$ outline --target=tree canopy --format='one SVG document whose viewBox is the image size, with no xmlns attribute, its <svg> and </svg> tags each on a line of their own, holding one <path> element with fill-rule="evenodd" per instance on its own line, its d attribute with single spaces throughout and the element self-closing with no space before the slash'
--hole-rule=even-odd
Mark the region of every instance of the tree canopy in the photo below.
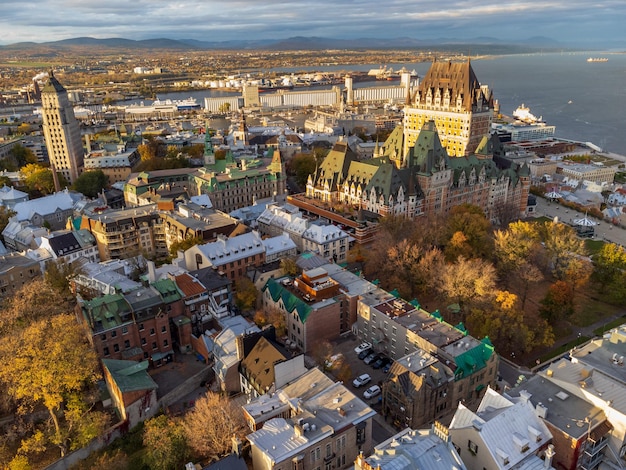
<svg viewBox="0 0 626 470">
<path fill-rule="evenodd" d="M 72 188 L 88 197 L 93 198 L 97 197 L 101 192 L 101 191 L 108 186 L 108 176 L 101 170 L 84 171 L 74 182 Z"/>
</svg>

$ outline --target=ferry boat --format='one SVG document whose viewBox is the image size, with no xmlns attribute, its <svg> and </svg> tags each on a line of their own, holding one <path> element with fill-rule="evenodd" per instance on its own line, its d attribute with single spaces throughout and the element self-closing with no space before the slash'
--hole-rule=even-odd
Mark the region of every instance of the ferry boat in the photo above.
<svg viewBox="0 0 626 470">
<path fill-rule="evenodd" d="M 599 58 L 589 57 L 587 60 L 587 62 L 593 63 L 594 62 L 608 62 L 608 58 Z"/>
</svg>

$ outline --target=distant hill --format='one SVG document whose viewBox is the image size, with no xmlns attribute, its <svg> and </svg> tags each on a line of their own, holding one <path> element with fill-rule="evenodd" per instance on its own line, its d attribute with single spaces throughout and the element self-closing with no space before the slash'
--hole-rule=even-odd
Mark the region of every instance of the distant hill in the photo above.
<svg viewBox="0 0 626 470">
<path fill-rule="evenodd" d="M 469 45 L 493 46 L 496 50 L 512 48 L 522 52 L 530 48 L 560 48 L 567 47 L 552 39 L 544 37 L 535 37 L 520 41 L 508 41 L 490 37 L 480 37 L 469 39 L 446 38 L 424 39 L 405 37 L 387 39 L 379 38 L 339 39 L 334 38 L 297 36 L 285 39 L 273 40 L 258 40 L 205 41 L 192 39 L 175 40 L 166 38 L 135 40 L 120 38 L 110 38 L 100 39 L 89 37 L 82 37 L 42 43 L 27 42 L 17 43 L 0 47 L 5 50 L 31 50 L 37 48 L 60 51 L 87 47 L 95 49 L 155 49 L 168 50 L 235 49 L 306 50 L 343 49 L 416 49 L 428 47 L 436 47 L 448 49 L 468 50 Z M 469 47 L 473 54 L 479 52 Z"/>
</svg>

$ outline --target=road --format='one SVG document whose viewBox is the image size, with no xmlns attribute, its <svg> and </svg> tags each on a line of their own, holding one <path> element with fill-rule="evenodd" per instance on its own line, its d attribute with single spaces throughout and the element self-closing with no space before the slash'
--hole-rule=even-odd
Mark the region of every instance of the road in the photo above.
<svg viewBox="0 0 626 470">
<path fill-rule="evenodd" d="M 555 202 L 549 202 L 541 197 L 537 197 L 537 201 L 536 216 L 545 216 L 551 218 L 557 217 L 560 221 L 568 224 L 572 224 L 574 219 L 579 219 L 585 217 L 585 214 L 565 207 Z M 603 221 L 599 222 L 595 219 L 589 218 L 598 224 L 595 228 L 596 235 L 593 239 L 608 241 L 622 246 L 626 246 L 626 230 Z"/>
</svg>

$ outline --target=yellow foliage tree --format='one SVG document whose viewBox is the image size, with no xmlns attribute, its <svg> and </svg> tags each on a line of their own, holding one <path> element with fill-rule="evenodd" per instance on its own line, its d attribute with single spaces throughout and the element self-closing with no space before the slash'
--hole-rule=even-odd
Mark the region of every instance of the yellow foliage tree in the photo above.
<svg viewBox="0 0 626 470">
<path fill-rule="evenodd" d="M 66 433 L 61 429 L 62 410 L 66 397 L 79 392 L 88 384 L 95 382 L 97 375 L 97 356 L 87 342 L 83 329 L 78 325 L 74 316 L 70 314 L 60 314 L 37 320 L 24 328 L 4 337 L 0 341 L 0 380 L 6 387 L 10 395 L 20 403 L 22 412 L 33 409 L 36 405 L 43 405 L 48 411 L 54 425 L 54 430 L 51 441 L 60 447 L 63 456 L 67 448 Z"/>
</svg>

